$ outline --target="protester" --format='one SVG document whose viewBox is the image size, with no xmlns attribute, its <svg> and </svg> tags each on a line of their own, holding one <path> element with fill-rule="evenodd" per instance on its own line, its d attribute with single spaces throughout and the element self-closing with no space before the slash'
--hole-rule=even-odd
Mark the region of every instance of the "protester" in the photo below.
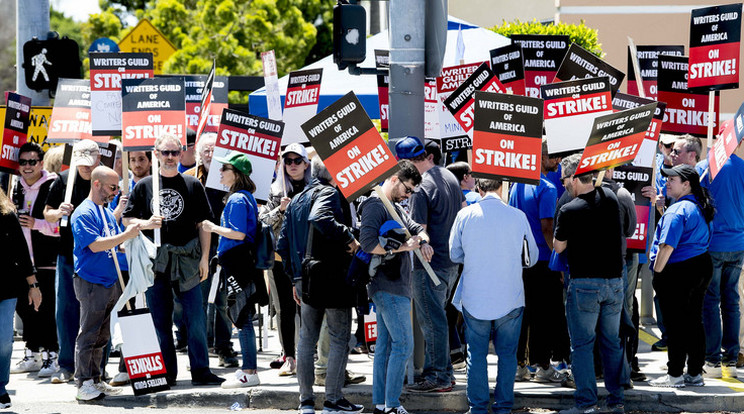
<svg viewBox="0 0 744 414">
<path fill-rule="evenodd" d="M 65 149 L 65 145 L 57 145 L 59 146 L 54 146 L 48 149 L 44 155 L 44 167 L 47 172 L 57 174 L 61 172 L 61 168 Z"/>
<path fill-rule="evenodd" d="M 255 386 L 261 384 L 257 372 L 257 359 L 256 340 L 253 324 L 253 317 L 255 313 L 255 299 L 250 298 L 258 292 L 254 279 L 263 278 L 263 272 L 255 268 L 254 247 L 258 214 L 256 202 L 252 194 L 256 188 L 250 177 L 252 166 L 247 155 L 237 152 L 230 156 L 216 161 L 223 163 L 220 176 L 220 183 L 230 189 L 228 197 L 221 215 L 220 225 L 216 225 L 209 220 L 203 221 L 201 225 L 206 231 L 220 235 L 217 253 L 226 279 L 232 278 L 241 285 L 242 291 L 254 291 L 253 295 L 248 296 L 247 303 L 240 312 L 240 320 L 234 321 L 240 329 L 239 336 L 243 361 L 241 368 L 235 372 L 235 378 L 221 383 L 222 388 L 237 388 Z M 253 289 L 246 285 L 253 284 Z M 260 289 L 266 289 L 262 285 Z"/>
<path fill-rule="evenodd" d="M 123 252 L 116 252 L 116 247 L 139 234 L 141 225 L 137 223 L 130 224 L 123 232 L 109 209 L 105 208 L 104 204 L 111 202 L 119 190 L 119 178 L 114 170 L 104 166 L 98 166 L 90 174 L 91 188 L 88 198 L 81 203 L 70 218 L 75 245 L 73 253 L 75 277 L 73 280 L 75 293 L 80 305 L 80 328 L 76 341 L 75 364 L 75 376 L 78 388 L 77 401 L 88 401 L 102 398 L 108 395 L 119 395 L 123 389 L 109 386 L 102 378 L 100 366 L 104 357 L 104 351 L 110 339 L 110 320 L 111 312 L 122 291 L 118 279 L 118 271 L 124 272 L 128 271 L 128 265 Z M 115 258 L 109 256 L 115 252 Z M 118 261 L 118 270 L 114 260 Z"/>
<path fill-rule="evenodd" d="M 342 390 L 348 356 L 348 347 L 351 325 L 351 308 L 356 304 L 350 287 L 346 285 L 345 279 L 352 254 L 360 247 L 351 230 L 351 214 L 348 202 L 342 196 L 329 172 L 318 156 L 312 160 L 312 183 L 289 202 L 277 246 L 277 251 L 282 258 L 286 272 L 292 277 L 294 284 L 293 294 L 297 304 L 301 306 L 301 321 L 300 340 L 297 351 L 297 375 L 300 388 L 300 414 L 314 414 L 313 371 L 313 356 L 324 315 L 327 319 L 331 340 L 325 387 L 324 413 L 358 413 L 364 408 L 349 402 L 343 395 Z M 303 272 L 303 257 L 306 264 L 311 268 Z"/>
<path fill-rule="evenodd" d="M 412 278 L 413 299 L 415 306 L 416 317 L 422 328 L 426 350 L 423 371 L 420 381 L 408 386 L 408 390 L 414 392 L 444 392 L 451 391 L 455 381 L 450 357 L 448 327 L 445 308 L 458 274 L 458 266 L 450 260 L 448 253 L 449 248 L 447 243 L 452 225 L 459 210 L 466 205 L 465 198 L 454 175 L 445 168 L 435 165 L 432 155 L 427 155 L 420 138 L 408 136 L 396 142 L 396 154 L 401 159 L 408 159 L 415 165 L 422 177 L 420 188 L 412 194 L 409 202 L 412 220 L 422 225 L 429 236 L 434 253 L 431 263 L 431 267 L 441 283 L 437 287 L 419 260 L 414 260 L 414 268 Z"/>
<path fill-rule="evenodd" d="M 181 141 L 174 136 L 165 134 L 155 140 L 155 154 L 160 164 L 159 176 L 142 178 L 135 187 L 124 214 L 124 224 L 139 223 L 145 229 L 160 228 L 161 242 L 154 265 L 155 277 L 154 284 L 147 290 L 146 295 L 164 359 L 169 386 L 175 385 L 178 371 L 172 332 L 173 296 L 178 297 L 183 306 L 188 332 L 188 352 L 191 371 L 192 385 L 219 385 L 225 380 L 210 372 L 207 346 L 205 313 L 203 308 L 200 282 L 207 278 L 210 234 L 198 225 L 212 216 L 204 189 L 196 178 L 178 173 L 178 158 L 181 152 Z M 153 178 L 161 180 L 160 195 L 160 216 L 153 215 L 152 206 L 153 190 Z M 146 232 L 147 237 L 153 237 L 152 232 Z"/>
<path fill-rule="evenodd" d="M 654 272 L 653 285 L 658 297 L 668 336 L 668 355 L 667 374 L 650 382 L 651 386 L 666 387 L 704 386 L 702 373 L 705 356 L 705 335 L 702 319 L 703 299 L 712 275 L 713 267 L 711 258 L 707 251 L 710 238 L 710 224 L 715 213 L 707 191 L 700 186 L 700 178 L 695 169 L 686 164 L 679 164 L 674 167 L 662 169 L 661 173 L 667 177 L 667 194 L 676 200 L 665 212 L 656 228 L 650 255 L 650 263 Z M 686 361 L 687 372 L 683 373 Z"/>
<path fill-rule="evenodd" d="M 0 249 L 0 261 L 3 265 L 4 288 L 0 294 L 0 408 L 11 408 L 11 401 L 6 388 L 9 382 L 10 365 L 13 348 L 13 320 L 18 298 L 23 294 L 27 297 L 28 304 L 33 306 L 37 312 L 42 302 L 42 296 L 29 252 L 25 244 L 18 241 L 24 237 L 21 225 L 16 215 L 15 207 L 4 191 L 0 191 L 0 244 L 6 248 Z"/>
<path fill-rule="evenodd" d="M 517 356 L 519 365 L 516 375 L 516 381 L 530 380 L 531 376 L 527 361 L 535 368 L 534 379 L 539 382 L 560 382 L 567 376 L 551 365 L 550 360 L 563 361 L 568 360 L 568 340 L 563 299 L 563 285 L 561 273 L 549 269 L 549 262 L 552 250 L 553 228 L 553 219 L 556 209 L 557 191 L 554 185 L 547 180 L 546 173 L 556 170 L 561 158 L 552 156 L 547 153 L 547 139 L 542 140 L 541 172 L 539 185 L 519 183 L 512 185 L 509 197 L 509 205 L 518 209 L 525 213 L 539 250 L 538 260 L 533 267 L 523 269 L 523 279 L 525 290 L 525 308 Z"/>
<path fill-rule="evenodd" d="M 744 181 L 744 162 L 737 154 L 732 154 L 712 181 L 707 158 L 697 165 L 697 171 L 707 171 L 700 184 L 709 191 L 715 205 L 716 213 L 711 224 L 712 232 L 708 251 L 711 257 L 713 265 L 712 277 L 704 298 L 703 307 L 703 321 L 706 337 L 706 362 L 704 368 L 704 376 L 712 378 L 722 378 L 721 365 L 726 366 L 728 377 L 737 377 L 736 366 L 740 350 L 738 338 L 740 329 L 740 314 L 738 285 L 744 259 Z"/>
<path fill-rule="evenodd" d="M 619 333 L 620 319 L 624 293 L 622 276 L 623 266 L 620 209 L 617 198 L 610 189 L 594 186 L 591 173 L 578 177 L 574 175 L 581 156 L 576 154 L 562 160 L 563 181 L 567 191 L 576 198 L 561 207 L 557 215 L 553 243 L 556 253 L 567 252 L 567 259 L 571 277 L 567 289 L 566 314 L 571 343 L 572 372 L 576 387 L 574 394 L 575 407 L 560 412 L 566 414 L 591 413 L 599 412 L 593 352 L 595 341 L 599 336 L 600 352 L 602 357 L 605 387 L 609 393 L 607 400 L 607 411 L 615 413 L 624 413 L 624 391 L 621 383 L 624 360 Z"/>
<path fill-rule="evenodd" d="M 468 354 L 467 365 L 467 396 L 471 414 L 487 414 L 490 400 L 488 389 L 487 358 L 491 336 L 498 359 L 498 373 L 491 411 L 495 414 L 510 413 L 514 403 L 513 389 L 517 368 L 517 352 L 525 301 L 524 287 L 522 280 L 522 268 L 532 266 L 538 259 L 539 251 L 526 216 L 522 211 L 507 205 L 500 199 L 501 180 L 487 179 L 478 179 L 477 187 L 482 200 L 460 211 L 453 226 L 449 241 L 451 259 L 455 262 L 464 264 L 462 276 L 455 292 L 453 303 L 465 318 L 465 333 Z"/>
<path fill-rule="evenodd" d="M 178 169 L 178 173 L 184 173 L 197 165 L 197 155 L 198 153 L 196 147 L 196 131 L 189 128 L 187 131 L 187 141 L 186 150 L 182 152 L 179 158 Z"/>
<path fill-rule="evenodd" d="M 702 153 L 702 143 L 700 138 L 687 134 L 678 138 L 674 143 L 673 148 L 670 154 L 673 166 L 684 164 L 694 167 L 700 160 Z"/>
<path fill-rule="evenodd" d="M 467 162 L 460 161 L 450 164 L 446 168 L 453 173 L 459 182 L 466 201 L 468 206 L 481 200 L 478 190 L 475 192 L 475 178 L 473 177 L 471 169 Z"/>
<path fill-rule="evenodd" d="M 402 222 L 397 222 L 386 208 L 382 200 L 374 193 L 360 205 L 361 217 L 360 242 L 363 251 L 373 256 L 370 272 L 375 268 L 368 287 L 368 294 L 376 306 L 377 324 L 377 336 L 373 366 L 373 393 L 372 398 L 376 414 L 408 414 L 400 401 L 406 365 L 413 351 L 413 334 L 411 320 L 411 267 L 408 255 L 402 253 L 418 249 L 421 244 L 429 241 L 423 227 L 412 221 L 406 212 L 397 203 L 409 197 L 421 180 L 421 176 L 411 161 L 399 160 L 399 172 L 384 181 L 381 188 L 386 198 L 394 204 L 395 210 Z M 433 250 L 429 244 L 422 244 L 421 254 L 427 259 L 431 258 Z M 406 240 L 405 229 L 414 236 Z M 380 244 L 383 237 L 390 241 L 384 245 Z"/>
<path fill-rule="evenodd" d="M 212 348 L 218 357 L 218 366 L 228 368 L 239 367 L 239 362 L 234 353 L 231 340 L 232 326 L 227 314 L 227 304 L 226 293 L 224 289 L 219 289 L 216 293 L 213 304 L 208 302 L 213 275 L 211 268 L 208 278 L 201 284 L 203 305 L 206 313 L 207 327 L 207 339 L 208 347 Z M 212 222 L 218 225 L 224 206 L 224 199 L 226 195 L 225 191 L 205 186 L 211 164 L 217 137 L 216 133 L 203 133 L 196 146 L 197 160 L 197 166 L 186 171 L 184 175 L 195 176 L 205 188 L 206 195 L 213 215 Z M 187 332 L 187 328 L 183 322 L 183 311 L 179 300 L 175 297 L 175 304 L 174 321 L 177 327 L 177 350 L 181 347 L 185 348 Z M 219 238 L 216 234 L 211 236 L 209 257 L 215 257 Z"/>
<path fill-rule="evenodd" d="M 73 247 L 74 243 L 70 225 L 60 226 L 60 245 L 56 268 L 56 315 L 59 350 L 58 362 L 59 368 L 52 376 L 51 383 L 66 383 L 72 381 L 75 370 L 75 342 L 80 326 L 80 305 L 74 291 L 73 278 Z M 72 151 L 72 162 L 76 167 L 76 176 L 73 184 L 72 195 L 70 202 L 65 202 L 65 193 L 67 185 L 69 170 L 61 172 L 51 185 L 44 209 L 44 219 L 53 224 L 57 224 L 64 217 L 69 217 L 74 211 L 89 195 L 91 186 L 90 177 L 92 170 L 100 164 L 100 154 L 98 145 L 92 140 L 84 139 L 74 145 Z"/>
<path fill-rule="evenodd" d="M 287 206 L 293 197 L 303 191 L 310 181 L 310 164 L 306 149 L 300 144 L 294 143 L 287 146 L 282 153 L 280 159 L 280 171 L 271 186 L 267 202 L 260 210 L 259 218 L 266 226 L 271 226 L 277 240 L 278 239 Z M 273 269 L 268 272 L 272 301 L 276 310 L 276 315 L 279 338 L 283 353 L 276 359 L 270 363 L 271 368 L 280 368 L 279 376 L 296 375 L 295 347 L 295 336 L 296 328 L 295 324 L 296 306 L 292 293 L 292 285 L 290 277 L 283 271 L 283 263 L 276 260 Z"/>
<path fill-rule="evenodd" d="M 20 146 L 18 158 L 20 179 L 12 198 L 18 209 L 17 213 L 35 269 L 41 295 L 46 299 L 36 311 L 20 297 L 16 309 L 24 325 L 23 338 L 26 343 L 25 357 L 16 364 L 11 373 L 33 372 L 37 371 L 40 378 L 50 377 L 58 370 L 57 357 L 59 348 L 55 315 L 55 273 L 56 261 L 59 248 L 59 230 L 57 225 L 47 222 L 43 215 L 44 206 L 50 187 L 57 175 L 44 170 L 43 151 L 38 144 L 29 142 Z"/>
</svg>

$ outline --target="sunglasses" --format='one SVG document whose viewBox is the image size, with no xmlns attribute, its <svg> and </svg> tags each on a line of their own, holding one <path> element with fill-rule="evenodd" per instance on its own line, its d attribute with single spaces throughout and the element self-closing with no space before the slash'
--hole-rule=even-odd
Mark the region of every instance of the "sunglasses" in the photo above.
<svg viewBox="0 0 744 414">
<path fill-rule="evenodd" d="M 672 148 L 674 144 L 673 143 L 665 144 L 662 143 L 662 144 L 665 148 L 670 149 Z"/>
<path fill-rule="evenodd" d="M 293 165 L 291 164 L 297 165 L 301 165 L 304 161 L 304 159 L 302 158 L 290 158 L 286 157 L 288 158 L 284 158 L 284 164 L 288 166 Z"/>
<path fill-rule="evenodd" d="M 160 150 L 159 152 L 164 156 L 166 157 L 171 156 L 175 157 L 180 156 L 181 152 L 181 150 Z"/>
<path fill-rule="evenodd" d="M 229 164 L 223 164 L 220 170 L 223 171 L 232 171 L 233 169 L 231 165 Z"/>
<path fill-rule="evenodd" d="M 400 183 L 404 186 L 406 195 L 407 194 L 412 194 L 415 190 L 415 188 L 411 188 L 407 186 L 404 182 L 401 181 Z"/>
<path fill-rule="evenodd" d="M 38 159 L 19 159 L 18 162 L 19 165 L 22 166 L 28 165 L 32 166 L 36 166 L 39 161 L 40 163 L 40 160 Z"/>
<path fill-rule="evenodd" d="M 671 155 L 678 155 L 682 153 L 683 152 L 677 149 L 673 149 L 671 152 Z"/>
<path fill-rule="evenodd" d="M 119 185 L 107 185 L 110 191 L 114 192 L 119 191 L 120 188 Z"/>
</svg>

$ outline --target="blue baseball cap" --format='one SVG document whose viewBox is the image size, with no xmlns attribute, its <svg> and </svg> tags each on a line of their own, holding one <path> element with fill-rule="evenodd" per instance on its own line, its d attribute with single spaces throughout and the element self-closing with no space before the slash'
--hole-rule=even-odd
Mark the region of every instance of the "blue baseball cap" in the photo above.
<svg viewBox="0 0 744 414">
<path fill-rule="evenodd" d="M 410 159 L 416 157 L 420 155 L 425 154 L 425 148 L 423 143 L 418 137 L 412 136 L 406 136 L 398 141 L 395 146 L 396 154 L 399 159 Z"/>
</svg>

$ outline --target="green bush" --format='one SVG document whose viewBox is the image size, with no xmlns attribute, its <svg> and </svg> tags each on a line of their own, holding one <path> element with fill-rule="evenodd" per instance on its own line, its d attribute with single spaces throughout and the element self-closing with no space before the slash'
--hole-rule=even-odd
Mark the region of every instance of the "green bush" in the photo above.
<svg viewBox="0 0 744 414">
<path fill-rule="evenodd" d="M 489 29 L 504 36 L 509 37 L 513 34 L 533 34 L 556 35 L 568 35 L 571 41 L 596 55 L 602 59 L 605 54 L 602 50 L 601 44 L 598 39 L 598 31 L 585 25 L 583 19 L 579 25 L 562 23 L 554 24 L 543 24 L 534 19 L 532 22 L 524 22 L 518 20 L 511 22 L 505 22 L 501 25 Z"/>
</svg>

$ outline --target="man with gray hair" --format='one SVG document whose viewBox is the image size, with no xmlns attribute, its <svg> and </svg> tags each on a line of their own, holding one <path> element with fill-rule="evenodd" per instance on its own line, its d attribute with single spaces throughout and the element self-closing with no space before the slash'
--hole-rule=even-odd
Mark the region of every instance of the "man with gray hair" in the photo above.
<svg viewBox="0 0 744 414">
<path fill-rule="evenodd" d="M 562 183 L 575 198 L 562 206 L 557 213 L 553 245 L 556 254 L 567 250 L 567 259 L 571 277 L 567 288 L 566 313 L 571 342 L 572 370 L 576 386 L 574 397 L 576 406 L 560 413 L 571 414 L 609 412 L 624 413 L 624 391 L 621 382 L 624 366 L 623 353 L 619 335 L 620 317 L 624 295 L 622 275 L 624 263 L 622 253 L 622 231 L 619 203 L 614 193 L 608 188 L 594 186 L 591 173 L 578 176 L 574 175 L 581 156 L 576 154 L 562 160 Z M 601 411 L 597 404 L 597 387 L 595 374 L 593 349 L 598 336 L 603 364 L 605 387 L 609 393 L 607 400 L 608 411 Z"/>
<path fill-rule="evenodd" d="M 352 256 L 360 246 L 352 233 L 351 209 L 321 159 L 316 156 L 312 161 L 312 181 L 303 191 L 294 197 L 287 207 L 277 244 L 277 251 L 282 258 L 286 273 L 294 280 L 294 299 L 301 308 L 301 322 L 300 339 L 297 351 L 297 375 L 300 388 L 300 414 L 315 414 L 313 355 L 319 336 L 324 315 L 329 329 L 331 341 L 326 374 L 324 413 L 359 413 L 364 407 L 350 403 L 344 398 L 341 390 L 344 384 L 351 324 L 351 310 L 355 305 L 355 295 L 345 279 Z"/>
<path fill-rule="evenodd" d="M 694 167 L 698 161 L 699 163 L 702 152 L 702 143 L 700 138 L 687 134 L 686 135 L 680 136 L 674 143 L 671 153 L 671 158 L 673 166 L 684 164 Z"/>
<path fill-rule="evenodd" d="M 154 283 L 146 292 L 148 302 L 163 356 L 169 385 L 175 385 L 177 373 L 177 363 L 172 331 L 173 297 L 178 297 L 183 307 L 188 333 L 188 351 L 193 385 L 218 385 L 225 380 L 210 372 L 207 346 L 205 313 L 203 308 L 200 284 L 208 275 L 210 233 L 200 227 L 200 222 L 213 218 L 204 188 L 195 177 L 184 175 L 178 172 L 178 162 L 182 149 L 181 141 L 173 135 L 164 134 L 155 141 L 155 154 L 160 163 L 159 174 L 143 178 L 135 186 L 123 215 L 124 224 L 141 223 L 144 229 L 161 229 L 161 242 L 154 265 L 155 278 Z M 152 197 L 160 197 L 160 215 L 154 215 L 152 209 Z M 153 179 L 158 179 L 161 183 L 159 194 L 153 194 Z M 152 238 L 153 233 L 146 230 L 145 235 Z"/>
</svg>

